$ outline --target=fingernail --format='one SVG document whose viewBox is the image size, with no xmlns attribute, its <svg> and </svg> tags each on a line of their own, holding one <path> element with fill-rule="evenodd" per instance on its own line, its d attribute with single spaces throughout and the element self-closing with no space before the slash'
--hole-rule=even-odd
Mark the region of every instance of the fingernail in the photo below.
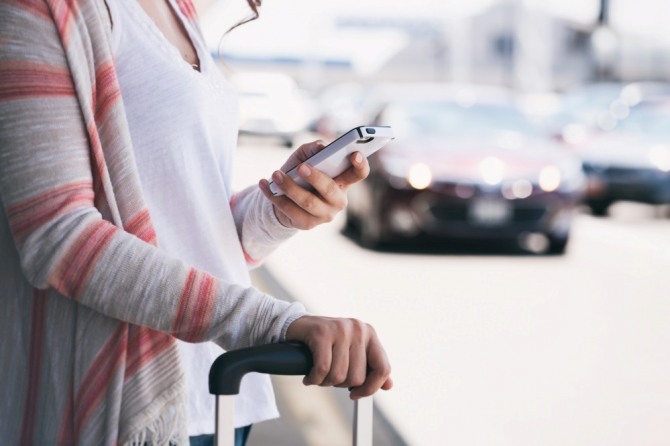
<svg viewBox="0 0 670 446">
<path fill-rule="evenodd" d="M 362 163 L 363 159 L 362 155 L 360 153 L 356 153 L 354 157 L 355 162 L 359 164 Z"/>
<path fill-rule="evenodd" d="M 306 177 L 310 175 L 311 174 L 311 170 L 306 164 L 302 164 L 298 169 L 301 176 Z"/>
<path fill-rule="evenodd" d="M 282 184 L 283 182 L 283 176 L 281 172 L 279 171 L 275 171 L 272 176 L 274 182 L 278 184 Z"/>
</svg>

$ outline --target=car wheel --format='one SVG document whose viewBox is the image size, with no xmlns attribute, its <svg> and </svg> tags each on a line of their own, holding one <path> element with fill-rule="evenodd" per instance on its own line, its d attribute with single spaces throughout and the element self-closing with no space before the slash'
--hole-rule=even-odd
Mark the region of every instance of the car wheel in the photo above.
<svg viewBox="0 0 670 446">
<path fill-rule="evenodd" d="M 612 203 L 609 201 L 589 201 L 588 205 L 591 210 L 592 214 L 599 217 L 606 216 L 609 208 Z"/>
<path fill-rule="evenodd" d="M 369 198 L 368 202 L 370 205 L 369 209 L 363 215 L 359 215 L 360 218 L 356 220 L 359 231 L 359 241 L 362 246 L 369 249 L 377 249 L 381 247 L 382 237 L 382 232 L 381 215 L 382 211 L 379 207 L 379 203 L 381 203 L 381 199 L 378 187 L 372 182 L 367 189 L 367 194 L 369 194 Z"/>
<path fill-rule="evenodd" d="M 350 207 L 347 207 L 345 211 L 345 218 L 343 230 L 345 233 L 349 233 L 351 234 L 357 232 L 359 226 L 358 219 L 354 216 L 353 212 Z"/>
<path fill-rule="evenodd" d="M 569 239 L 568 237 L 562 237 L 548 236 L 549 244 L 547 250 L 547 254 L 557 255 L 561 255 L 565 253 Z"/>
<path fill-rule="evenodd" d="M 378 218 L 376 215 L 370 215 L 360 220 L 359 231 L 359 241 L 362 246 L 369 249 L 375 249 L 379 248 L 381 239 Z"/>
</svg>

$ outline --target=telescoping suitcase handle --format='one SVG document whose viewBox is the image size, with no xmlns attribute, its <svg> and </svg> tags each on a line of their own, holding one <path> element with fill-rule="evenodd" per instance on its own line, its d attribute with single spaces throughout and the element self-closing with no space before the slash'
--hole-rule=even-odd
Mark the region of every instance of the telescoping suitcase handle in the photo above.
<svg viewBox="0 0 670 446">
<path fill-rule="evenodd" d="M 283 342 L 229 351 L 222 354 L 214 362 L 210 369 L 209 378 L 209 392 L 216 396 L 216 446 L 234 446 L 234 397 L 239 393 L 241 380 L 247 373 L 254 372 L 278 375 L 305 375 L 309 373 L 312 367 L 312 356 L 307 346 L 301 343 Z M 373 414 L 372 397 L 359 399 L 355 402 L 353 428 L 353 446 L 372 446 L 372 420 Z"/>
</svg>

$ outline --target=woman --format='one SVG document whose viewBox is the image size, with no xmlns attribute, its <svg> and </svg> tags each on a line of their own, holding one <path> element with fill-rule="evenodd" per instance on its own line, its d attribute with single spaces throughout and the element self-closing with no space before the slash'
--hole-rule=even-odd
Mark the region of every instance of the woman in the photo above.
<svg viewBox="0 0 670 446">
<path fill-rule="evenodd" d="M 30 1 L 0 0 L 0 197 L 3 213 L 0 217 L 1 357 L 5 366 L 0 372 L 0 435 L 7 444 L 189 444 L 188 438 L 211 433 L 211 399 L 204 386 L 206 371 L 221 347 L 229 349 L 287 339 L 308 343 L 316 364 L 304 383 L 352 387 L 352 399 L 391 387 L 388 362 L 373 329 L 360 321 L 309 316 L 300 304 L 281 302 L 250 287 L 247 267 L 256 265 L 284 239 L 329 220 L 346 205 L 345 188 L 367 176 L 368 162 L 355 154 L 350 170 L 334 180 L 304 165 L 300 174 L 317 192 L 309 192 L 278 171 L 272 175 L 286 195 L 273 198 L 265 181 L 236 193 L 231 190 L 232 156 L 237 134 L 236 97 L 209 57 L 198 32 L 193 6 L 185 0 L 38 0 Z M 251 376 L 243 388 L 236 422 L 242 427 L 277 415 L 267 377 Z M 296 165 L 322 146 L 317 142 L 301 146 L 286 163 Z M 239 431 L 241 444 L 246 431 Z"/>
</svg>

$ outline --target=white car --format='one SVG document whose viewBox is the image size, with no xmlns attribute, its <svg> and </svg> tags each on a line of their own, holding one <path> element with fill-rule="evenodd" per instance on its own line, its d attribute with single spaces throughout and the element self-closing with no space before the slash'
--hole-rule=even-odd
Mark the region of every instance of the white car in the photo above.
<svg viewBox="0 0 670 446">
<path fill-rule="evenodd" d="M 240 134 L 247 134 L 280 138 L 287 147 L 292 147 L 296 135 L 306 130 L 310 122 L 312 110 L 307 94 L 301 89 L 293 78 L 287 74 L 276 72 L 242 72 L 232 76 L 231 81 L 239 93 L 240 101 Z"/>
</svg>

